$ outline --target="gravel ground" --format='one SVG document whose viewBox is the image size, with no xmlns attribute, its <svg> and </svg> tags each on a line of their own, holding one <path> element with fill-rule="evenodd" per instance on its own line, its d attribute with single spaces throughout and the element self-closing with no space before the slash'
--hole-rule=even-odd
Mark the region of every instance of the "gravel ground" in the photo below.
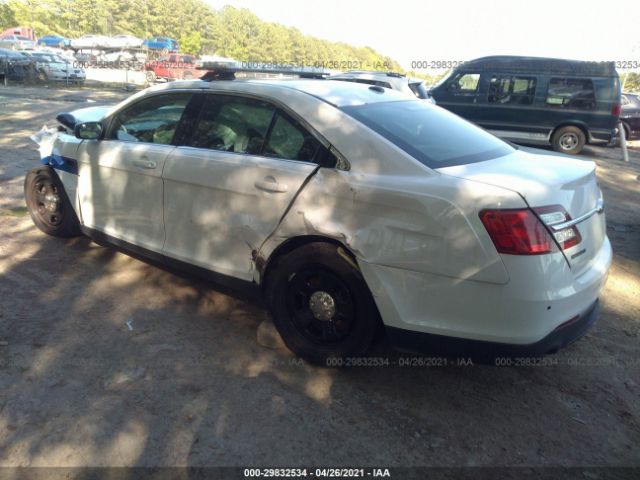
<svg viewBox="0 0 640 480">
<path fill-rule="evenodd" d="M 258 327 L 268 317 L 262 308 L 218 287 L 183 276 L 80 238 L 65 240 L 49 237 L 36 230 L 26 211 L 22 195 L 23 174 L 38 163 L 37 149 L 28 137 L 59 112 L 79 108 L 89 98 L 99 103 L 120 101 L 127 93 L 8 87 L 0 91 L 0 466 L 281 466 L 304 465 L 453 466 L 631 466 L 640 467 L 640 209 L 640 149 L 631 149 L 632 163 L 622 163 L 620 149 L 586 148 L 584 158 L 595 160 L 605 197 L 608 231 L 616 255 L 602 299 L 601 319 L 585 338 L 553 357 L 551 366 L 501 368 L 489 366 L 401 367 L 322 369 L 302 364 L 276 342 L 268 348 L 256 340 Z M 383 344 L 376 354 L 398 358 Z"/>
</svg>

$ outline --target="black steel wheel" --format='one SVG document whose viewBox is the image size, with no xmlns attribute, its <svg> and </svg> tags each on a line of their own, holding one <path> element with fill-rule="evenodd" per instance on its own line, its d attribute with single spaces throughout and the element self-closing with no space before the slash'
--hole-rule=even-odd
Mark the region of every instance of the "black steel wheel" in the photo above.
<svg viewBox="0 0 640 480">
<path fill-rule="evenodd" d="M 278 259 L 269 268 L 266 280 L 266 294 L 275 325 L 289 349 L 311 363 L 323 365 L 340 365 L 329 359 L 360 356 L 365 354 L 372 343 L 380 325 L 378 312 L 370 292 L 354 259 L 341 247 L 335 244 L 316 242 L 298 248 Z"/>
<path fill-rule="evenodd" d="M 43 166 L 29 171 L 25 179 L 24 190 L 26 203 L 30 214 L 33 221 L 38 228 L 49 235 L 64 237 L 80 235 L 79 221 L 60 180 L 54 170 L 48 166 Z"/>
<path fill-rule="evenodd" d="M 352 330 L 355 319 L 357 306 L 354 296 L 345 283 L 338 275 L 321 267 L 312 267 L 296 273 L 289 279 L 287 284 L 286 299 L 290 317 L 296 328 L 307 338 L 314 343 L 323 344 L 337 343 L 345 339 Z"/>
</svg>

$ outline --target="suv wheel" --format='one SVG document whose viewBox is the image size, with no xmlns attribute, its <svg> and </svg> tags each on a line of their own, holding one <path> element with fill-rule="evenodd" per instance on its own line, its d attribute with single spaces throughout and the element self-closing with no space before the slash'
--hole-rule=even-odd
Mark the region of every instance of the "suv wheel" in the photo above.
<svg viewBox="0 0 640 480">
<path fill-rule="evenodd" d="M 573 126 L 565 126 L 567 127 L 562 127 L 555 132 L 552 138 L 552 145 L 554 150 L 560 152 L 570 154 L 578 154 L 584 146 L 586 142 L 586 138 L 584 133 L 580 128 Z"/>
</svg>

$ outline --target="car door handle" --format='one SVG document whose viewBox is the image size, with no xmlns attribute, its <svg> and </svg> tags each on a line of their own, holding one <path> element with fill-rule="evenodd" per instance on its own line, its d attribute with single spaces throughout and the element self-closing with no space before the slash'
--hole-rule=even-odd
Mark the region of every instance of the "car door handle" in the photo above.
<svg viewBox="0 0 640 480">
<path fill-rule="evenodd" d="M 256 188 L 267 191 L 277 193 L 283 193 L 288 191 L 288 185 L 279 183 L 272 177 L 267 177 L 263 180 L 256 181 L 254 184 Z"/>
<path fill-rule="evenodd" d="M 141 159 L 137 160 L 133 160 L 133 164 L 138 167 L 140 168 L 147 169 L 154 169 L 158 166 L 157 165 L 155 161 L 151 161 L 147 159 Z"/>
</svg>

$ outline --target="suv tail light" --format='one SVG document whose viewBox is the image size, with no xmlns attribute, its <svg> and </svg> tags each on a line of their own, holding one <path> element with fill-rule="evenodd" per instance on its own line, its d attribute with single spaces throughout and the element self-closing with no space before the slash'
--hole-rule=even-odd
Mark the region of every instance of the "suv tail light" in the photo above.
<svg viewBox="0 0 640 480">
<path fill-rule="evenodd" d="M 621 112 L 621 106 L 619 103 L 615 103 L 613 106 L 611 113 L 614 116 L 620 116 Z"/>
<path fill-rule="evenodd" d="M 563 250 L 580 243 L 581 238 L 577 229 L 573 226 L 557 231 L 552 230 L 554 225 L 558 225 L 572 219 L 563 207 L 556 205 L 533 209 L 490 209 L 482 210 L 479 215 L 496 248 L 499 253 L 518 255 L 536 255 L 550 253 L 558 250 L 558 244 Z M 553 231 L 553 238 L 549 231 Z"/>
</svg>

